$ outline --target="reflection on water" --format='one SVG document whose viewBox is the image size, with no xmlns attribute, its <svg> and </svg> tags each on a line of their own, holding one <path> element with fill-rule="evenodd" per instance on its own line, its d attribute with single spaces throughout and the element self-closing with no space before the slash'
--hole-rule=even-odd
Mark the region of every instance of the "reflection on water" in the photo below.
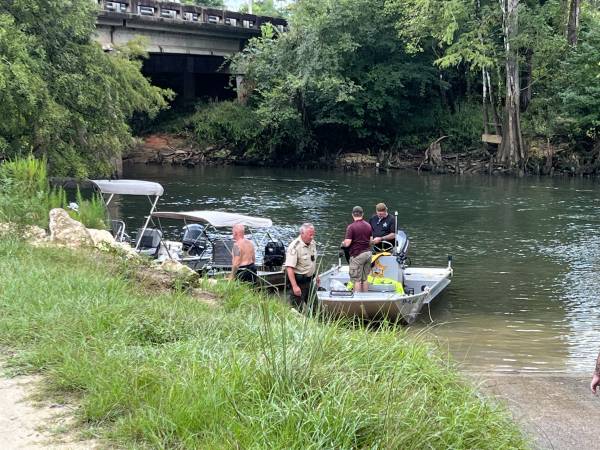
<svg viewBox="0 0 600 450">
<path fill-rule="evenodd" d="M 287 241 L 293 239 L 301 222 L 310 221 L 316 225 L 320 252 L 327 267 L 333 263 L 353 206 L 357 204 L 369 211 L 381 200 L 399 212 L 399 223 L 411 238 L 410 255 L 414 266 L 445 266 L 448 253 L 454 256 L 455 278 L 446 292 L 436 299 L 431 309 L 434 326 L 427 317 L 411 329 L 424 328 L 466 366 L 475 369 L 506 371 L 553 371 L 570 372 L 591 371 L 599 348 L 600 237 L 596 233 L 600 208 L 597 185 L 589 180 L 434 176 L 398 172 L 388 173 L 363 172 L 359 174 L 342 172 L 244 168 L 202 168 L 192 169 L 150 166 L 128 167 L 127 177 L 158 181 L 165 186 L 165 195 L 159 204 L 161 210 L 218 209 L 270 217 L 275 223 L 275 234 Z M 147 206 L 138 199 L 123 198 L 119 201 L 122 213 L 139 226 Z M 165 223 L 172 237 L 177 237 L 179 224 Z"/>
</svg>

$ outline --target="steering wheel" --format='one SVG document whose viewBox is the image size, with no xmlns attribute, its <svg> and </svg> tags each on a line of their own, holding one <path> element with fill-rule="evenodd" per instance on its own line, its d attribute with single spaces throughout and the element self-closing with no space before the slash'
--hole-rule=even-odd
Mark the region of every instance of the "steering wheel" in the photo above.
<svg viewBox="0 0 600 450">
<path fill-rule="evenodd" d="M 381 251 L 388 252 L 392 252 L 394 248 L 394 243 L 393 243 L 389 241 L 382 240 L 379 244 L 375 244 L 381 248 Z"/>
</svg>

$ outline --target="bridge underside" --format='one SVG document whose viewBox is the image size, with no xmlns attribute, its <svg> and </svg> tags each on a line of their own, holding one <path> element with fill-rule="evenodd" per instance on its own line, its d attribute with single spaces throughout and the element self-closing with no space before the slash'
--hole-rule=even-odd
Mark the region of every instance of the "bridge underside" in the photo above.
<svg viewBox="0 0 600 450">
<path fill-rule="evenodd" d="M 135 39 L 143 39 L 147 52 L 156 53 L 229 56 L 239 51 L 248 38 L 235 30 L 226 33 L 218 30 L 207 29 L 208 25 L 202 26 L 196 24 L 178 23 L 173 23 L 158 19 L 139 18 L 134 16 L 125 15 L 128 19 L 124 19 L 117 15 L 106 15 L 98 18 L 96 26 L 95 38 L 106 51 Z"/>
<path fill-rule="evenodd" d="M 149 78 L 153 84 L 160 87 L 172 89 L 177 95 L 175 103 L 189 102 L 197 100 L 226 100 L 236 98 L 236 92 L 230 84 L 230 75 L 228 69 L 224 64 L 225 58 L 220 56 L 181 55 L 172 54 L 150 53 L 149 58 L 145 60 L 142 69 L 143 74 Z"/>
</svg>

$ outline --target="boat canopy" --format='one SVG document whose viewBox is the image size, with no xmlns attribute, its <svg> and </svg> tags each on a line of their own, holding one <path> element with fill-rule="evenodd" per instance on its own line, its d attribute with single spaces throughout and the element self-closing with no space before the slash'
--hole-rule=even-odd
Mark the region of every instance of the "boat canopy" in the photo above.
<svg viewBox="0 0 600 450">
<path fill-rule="evenodd" d="M 163 187 L 159 183 L 139 180 L 130 180 L 120 179 L 118 180 L 90 180 L 100 191 L 103 194 L 141 195 L 152 196 L 159 196 L 163 195 L 164 191 Z"/>
<path fill-rule="evenodd" d="M 242 224 L 249 227 L 256 228 L 266 228 L 272 226 L 272 220 L 265 218 L 259 218 L 235 213 L 216 211 L 188 211 L 186 212 L 156 212 L 152 213 L 152 218 L 158 218 L 184 220 L 194 222 L 202 222 L 207 223 L 216 228 L 223 227 L 232 227 L 237 224 Z"/>
</svg>

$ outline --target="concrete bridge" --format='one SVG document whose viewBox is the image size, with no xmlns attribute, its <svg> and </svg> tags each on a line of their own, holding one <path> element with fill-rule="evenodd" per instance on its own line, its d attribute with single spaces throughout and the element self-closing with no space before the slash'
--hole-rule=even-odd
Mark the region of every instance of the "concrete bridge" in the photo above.
<svg viewBox="0 0 600 450">
<path fill-rule="evenodd" d="M 282 32 L 287 24 L 284 19 L 257 16 L 219 9 L 176 3 L 152 0 L 120 0 L 116 1 L 96 0 L 99 7 L 95 38 L 107 52 L 137 37 L 143 37 L 147 43 L 146 49 L 151 57 L 145 62 L 143 71 L 159 86 L 171 88 L 187 99 L 211 94 L 215 97 L 232 96 L 232 92 L 224 96 L 223 91 L 229 80 L 229 69 L 222 66 L 225 58 L 239 52 L 250 38 L 260 35 L 260 26 L 266 23 L 271 23 Z"/>
</svg>

